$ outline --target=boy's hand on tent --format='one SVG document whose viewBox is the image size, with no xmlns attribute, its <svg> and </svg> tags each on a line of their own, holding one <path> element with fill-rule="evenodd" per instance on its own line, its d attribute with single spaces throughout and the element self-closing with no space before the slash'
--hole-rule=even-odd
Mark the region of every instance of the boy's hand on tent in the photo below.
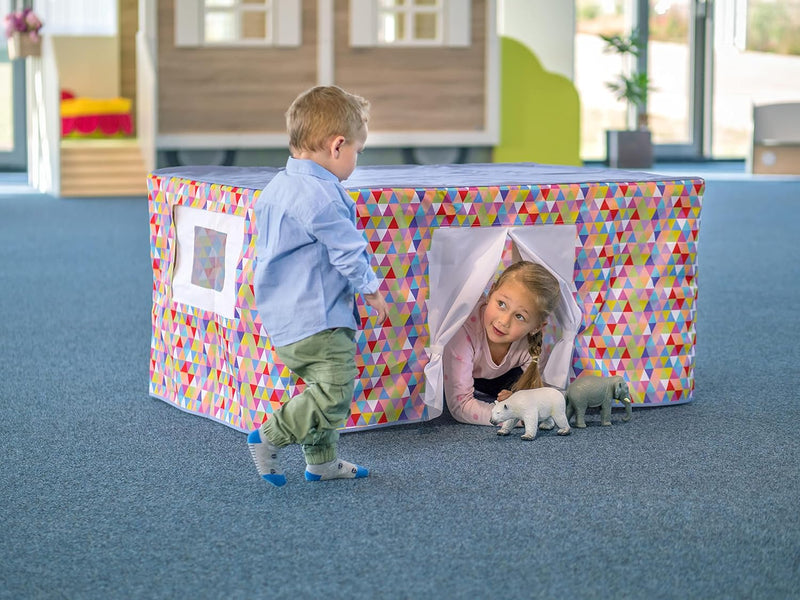
<svg viewBox="0 0 800 600">
<path fill-rule="evenodd" d="M 378 325 L 384 322 L 388 316 L 388 306 L 384 297 L 385 296 L 379 291 L 373 293 L 364 295 L 365 302 L 376 311 L 376 321 Z"/>
</svg>

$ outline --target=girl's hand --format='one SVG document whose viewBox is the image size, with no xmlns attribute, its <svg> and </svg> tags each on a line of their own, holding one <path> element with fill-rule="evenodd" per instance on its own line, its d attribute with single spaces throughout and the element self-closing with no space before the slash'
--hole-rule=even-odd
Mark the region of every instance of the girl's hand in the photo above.
<svg viewBox="0 0 800 600">
<path fill-rule="evenodd" d="M 509 390 L 503 389 L 498 393 L 497 400 L 500 402 L 502 402 L 509 398 L 512 394 L 513 393 Z"/>
</svg>

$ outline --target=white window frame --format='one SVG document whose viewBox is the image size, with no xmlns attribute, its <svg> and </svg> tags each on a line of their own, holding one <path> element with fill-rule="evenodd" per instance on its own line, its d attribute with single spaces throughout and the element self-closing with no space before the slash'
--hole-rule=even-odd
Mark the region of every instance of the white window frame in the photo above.
<svg viewBox="0 0 800 600">
<path fill-rule="evenodd" d="M 444 15 L 443 0 L 435 0 L 435 4 L 431 5 L 402 4 L 404 5 L 384 6 L 381 1 L 378 6 L 378 26 L 377 34 L 380 45 L 406 45 L 410 46 L 417 45 L 430 45 L 441 46 L 443 42 L 443 21 Z M 415 17 L 419 14 L 431 14 L 435 16 L 436 29 L 434 37 L 422 39 L 416 36 L 415 25 Z M 404 29 L 405 37 L 398 39 L 387 40 L 387 24 L 394 19 L 404 21 Z"/>
<path fill-rule="evenodd" d="M 272 0 L 265 0 L 260 4 L 245 3 L 240 0 L 233 0 L 231 5 L 205 5 L 203 9 L 204 15 L 204 21 L 210 14 L 227 14 L 233 16 L 239 33 L 238 39 L 219 41 L 212 41 L 207 39 L 204 27 L 204 45 L 210 46 L 247 45 L 272 45 L 274 28 L 272 24 L 274 20 Z M 246 13 L 256 13 L 261 13 L 265 22 L 264 26 L 265 34 L 263 38 L 243 38 L 241 34 L 243 21 Z"/>
<path fill-rule="evenodd" d="M 228 47 L 257 46 L 296 47 L 301 45 L 301 20 L 302 0 L 265 0 L 264 5 L 250 5 L 239 0 L 235 0 L 231 7 L 207 7 L 204 0 L 175 0 L 175 47 Z M 205 38 L 204 25 L 206 12 L 233 12 L 240 16 L 245 11 L 264 10 L 268 23 L 267 33 L 264 39 L 244 39 L 221 42 L 207 42 Z"/>
<path fill-rule="evenodd" d="M 409 5 L 398 7 L 384 7 L 380 0 L 349 0 L 350 45 L 354 47 L 468 47 L 471 43 L 471 0 L 438 0 L 434 7 Z M 385 41 L 381 21 L 385 16 L 393 14 L 405 17 L 407 36 L 413 32 L 413 27 L 408 27 L 413 21 L 413 15 L 423 12 L 436 12 L 439 16 L 436 40 L 406 38 L 401 40 Z"/>
</svg>

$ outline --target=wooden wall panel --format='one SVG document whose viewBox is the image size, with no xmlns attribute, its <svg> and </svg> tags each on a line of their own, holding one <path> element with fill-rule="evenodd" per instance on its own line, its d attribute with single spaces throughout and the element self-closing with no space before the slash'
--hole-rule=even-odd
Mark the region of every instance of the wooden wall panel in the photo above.
<svg viewBox="0 0 800 600">
<path fill-rule="evenodd" d="M 136 42 L 135 38 L 138 27 L 138 0 L 119 0 L 118 9 L 118 20 L 120 63 L 120 78 L 119 87 L 120 96 L 132 99 L 132 114 L 136 115 Z"/>
<path fill-rule="evenodd" d="M 195 133 L 285 133 L 285 111 L 299 93 L 316 84 L 317 0 L 303 0 L 302 15 L 302 46 L 295 48 L 174 48 L 174 4 L 173 0 L 158 0 L 159 134 Z"/>
<path fill-rule="evenodd" d="M 472 131 L 485 129 L 486 25 L 486 0 L 474 0 L 472 4 L 472 42 L 469 48 L 350 48 L 349 43 L 349 0 L 335 0 L 335 83 L 366 98 L 372 103 L 370 130 L 374 132 L 415 131 Z"/>
</svg>

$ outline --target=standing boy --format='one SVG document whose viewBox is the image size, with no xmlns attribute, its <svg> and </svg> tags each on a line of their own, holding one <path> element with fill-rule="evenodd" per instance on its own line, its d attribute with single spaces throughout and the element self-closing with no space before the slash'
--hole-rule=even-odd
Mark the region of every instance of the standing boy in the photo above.
<svg viewBox="0 0 800 600">
<path fill-rule="evenodd" d="M 358 325 L 354 294 L 358 292 L 375 311 L 378 324 L 386 319 L 389 310 L 370 262 L 365 237 L 356 227 L 355 204 L 340 182 L 351 175 L 366 141 L 369 102 L 334 86 L 317 86 L 297 96 L 286 115 L 291 155 L 284 170 L 278 173 L 262 191 L 254 207 L 258 232 L 254 278 L 256 306 L 279 359 L 306 383 L 305 391 L 285 402 L 261 427 L 248 434 L 248 446 L 260 476 L 277 487 L 287 482 L 279 463 L 279 449 L 293 443 L 301 444 L 307 465 L 304 477 L 310 481 L 368 476 L 368 469 L 337 458 L 338 428 L 346 422 L 353 396 L 356 369 L 354 336 Z"/>
</svg>

